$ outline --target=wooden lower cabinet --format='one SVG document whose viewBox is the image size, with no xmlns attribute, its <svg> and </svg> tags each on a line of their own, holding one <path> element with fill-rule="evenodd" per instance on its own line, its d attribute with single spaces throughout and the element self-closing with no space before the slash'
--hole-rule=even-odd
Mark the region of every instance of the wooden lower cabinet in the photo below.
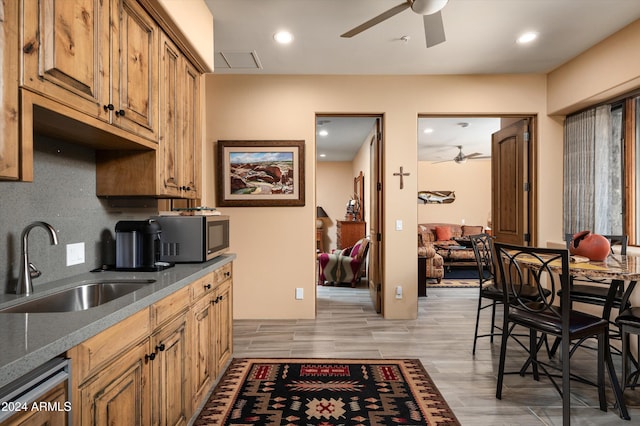
<svg viewBox="0 0 640 426">
<path fill-rule="evenodd" d="M 73 418 L 76 425 L 108 426 L 113 425 L 144 425 L 151 424 L 151 407 L 149 381 L 149 347 L 147 339 L 124 353 L 102 370 L 94 377 L 81 385 L 78 393 L 80 409 L 74 411 Z"/>
<path fill-rule="evenodd" d="M 222 371 L 232 354 L 232 311 L 231 270 L 230 265 L 221 273 L 214 273 L 210 279 L 194 284 L 194 288 L 207 287 L 209 282 L 213 281 L 214 285 L 209 287 L 207 292 L 196 301 L 192 308 L 192 350 L 192 362 L 193 410 L 197 409 L 217 377 Z"/>
<path fill-rule="evenodd" d="M 214 304 L 214 329 L 216 341 L 216 374 L 219 374 L 231 357 L 233 350 L 232 313 L 232 301 L 231 280 L 227 280 L 220 284 L 216 290 L 214 300 L 218 300 Z"/>
<path fill-rule="evenodd" d="M 228 264 L 170 295 L 146 309 L 137 313 L 68 351 L 66 356 L 72 360 L 72 392 L 73 408 L 73 425 L 186 425 L 209 392 L 217 377 L 232 355 L 232 290 L 231 265 Z"/>
<path fill-rule="evenodd" d="M 151 337 L 151 348 L 155 356 L 151 364 L 152 410 L 152 425 L 186 425 L 192 412 L 190 386 L 189 350 L 190 342 L 188 337 L 187 314 L 182 314 Z"/>
</svg>

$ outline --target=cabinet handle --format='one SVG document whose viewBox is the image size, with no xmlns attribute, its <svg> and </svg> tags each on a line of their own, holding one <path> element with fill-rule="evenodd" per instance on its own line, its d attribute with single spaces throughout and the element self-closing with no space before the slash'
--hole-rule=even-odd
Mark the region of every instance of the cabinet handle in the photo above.
<svg viewBox="0 0 640 426">
<path fill-rule="evenodd" d="M 217 304 L 219 302 L 220 296 L 217 296 L 212 302 L 213 304 Z"/>
<path fill-rule="evenodd" d="M 160 351 L 161 352 L 165 350 L 166 348 L 164 343 L 160 343 L 162 344 L 156 346 L 156 351 Z"/>
<path fill-rule="evenodd" d="M 211 284 L 206 284 L 205 286 L 204 284 L 204 289 L 207 290 L 211 289 Z"/>
<path fill-rule="evenodd" d="M 153 361 L 155 358 L 156 357 L 156 353 L 152 353 L 150 354 L 146 354 L 145 357 L 145 361 Z"/>
<path fill-rule="evenodd" d="M 114 105 L 112 104 L 108 104 L 103 106 L 105 112 L 109 111 L 113 111 L 114 109 Z"/>
<path fill-rule="evenodd" d="M 230 277 L 231 273 L 231 272 L 228 271 L 224 273 L 225 277 Z"/>
<path fill-rule="evenodd" d="M 125 116 L 125 111 L 121 109 L 115 112 L 116 117 L 117 116 Z"/>
</svg>

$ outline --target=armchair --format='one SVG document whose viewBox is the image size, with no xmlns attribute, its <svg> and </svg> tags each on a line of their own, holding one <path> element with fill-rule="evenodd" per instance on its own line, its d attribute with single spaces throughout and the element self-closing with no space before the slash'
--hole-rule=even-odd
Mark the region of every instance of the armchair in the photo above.
<svg viewBox="0 0 640 426">
<path fill-rule="evenodd" d="M 354 246 L 340 250 L 337 250 L 332 253 L 321 253 L 318 255 L 319 273 L 319 284 L 323 285 L 327 282 L 350 283 L 352 287 L 355 287 L 361 276 L 362 267 L 365 261 L 369 246 L 369 240 L 365 237 L 356 242 Z"/>
</svg>

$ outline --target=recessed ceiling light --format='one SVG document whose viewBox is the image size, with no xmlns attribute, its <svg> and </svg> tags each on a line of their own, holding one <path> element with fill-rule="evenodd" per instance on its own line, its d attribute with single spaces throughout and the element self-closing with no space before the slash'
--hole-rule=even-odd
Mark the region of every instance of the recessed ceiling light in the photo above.
<svg viewBox="0 0 640 426">
<path fill-rule="evenodd" d="M 326 157 L 326 154 L 320 154 L 319 156 L 323 158 Z"/>
<path fill-rule="evenodd" d="M 423 131 L 423 133 L 428 134 L 433 133 L 434 130 L 431 128 L 425 128 Z"/>
<path fill-rule="evenodd" d="M 292 42 L 293 40 L 293 36 L 290 32 L 286 31 L 278 31 L 278 32 L 274 34 L 274 38 L 278 43 L 283 44 L 288 44 Z"/>
<path fill-rule="evenodd" d="M 532 42 L 537 39 L 538 35 L 538 33 L 534 32 L 526 32 L 524 33 L 518 37 L 517 42 L 517 43 L 522 44 L 527 44 Z"/>
<path fill-rule="evenodd" d="M 319 135 L 325 137 L 328 135 L 328 131 L 324 129 L 318 132 Z"/>
</svg>

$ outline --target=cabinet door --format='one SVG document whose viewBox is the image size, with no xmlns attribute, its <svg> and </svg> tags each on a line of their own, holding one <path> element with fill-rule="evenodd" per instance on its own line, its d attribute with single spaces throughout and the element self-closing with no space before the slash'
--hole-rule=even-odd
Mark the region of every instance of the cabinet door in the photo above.
<svg viewBox="0 0 640 426">
<path fill-rule="evenodd" d="M 112 91 L 112 102 L 114 109 L 112 119 L 117 126 L 157 142 L 158 110 L 158 34 L 159 30 L 156 24 L 135 0 L 113 0 L 112 11 L 118 11 L 113 20 L 116 41 L 112 47 L 113 62 L 111 71 Z"/>
<path fill-rule="evenodd" d="M 189 353 L 188 347 L 190 343 L 187 332 L 187 317 L 184 313 L 162 328 L 159 332 L 153 335 L 151 339 L 151 346 L 156 355 L 152 363 L 152 384 L 153 392 L 152 421 L 154 425 L 185 425 L 191 416 L 190 380 Z"/>
<path fill-rule="evenodd" d="M 83 425 L 107 426 L 114 425 L 143 425 L 150 424 L 151 415 L 150 410 L 149 367 L 150 361 L 145 359 L 145 355 L 148 355 L 148 338 L 120 356 L 100 372 L 97 376 L 80 387 L 79 412 L 74 410 L 74 424 Z"/>
<path fill-rule="evenodd" d="M 216 343 L 217 371 L 222 371 L 225 365 L 230 358 L 233 351 L 232 309 L 232 293 L 231 280 L 227 280 L 221 284 L 216 291 L 214 299 L 217 302 L 214 304 L 215 310 L 215 317 L 216 321 L 214 325 L 216 336 Z"/>
<path fill-rule="evenodd" d="M 25 0 L 23 6 L 23 42 L 22 49 L 23 67 L 22 84 L 37 92 L 89 115 L 105 120 L 109 120 L 109 112 L 103 107 L 109 102 L 109 68 L 110 64 L 109 51 L 109 6 L 107 2 L 92 0 L 45 0 L 35 1 Z"/>
<path fill-rule="evenodd" d="M 16 1 L 0 2 L 0 58 L 2 64 L 0 79 L 2 83 L 0 87 L 0 179 L 16 180 L 20 178 L 19 159 L 19 137 L 18 130 L 19 120 L 18 97 L 18 51 L 19 47 L 18 36 L 18 5 Z"/>
<path fill-rule="evenodd" d="M 176 47 L 163 32 L 161 38 L 161 60 L 159 84 L 160 88 L 160 121 L 158 154 L 161 173 L 161 186 L 160 190 L 162 195 L 180 195 L 180 167 L 182 163 L 179 157 L 181 150 L 181 134 L 178 114 L 180 110 L 179 89 L 180 79 L 179 75 L 181 55 Z"/>
<path fill-rule="evenodd" d="M 181 164 L 183 168 L 181 176 L 181 184 L 184 198 L 198 198 L 200 195 L 199 191 L 200 187 L 201 173 L 201 127 L 200 104 L 200 74 L 185 58 L 182 62 L 183 71 L 182 78 L 183 88 L 182 86 L 181 97 L 183 102 L 180 121 L 182 125 L 182 157 Z"/>
<path fill-rule="evenodd" d="M 201 298 L 197 303 L 193 305 L 191 313 L 192 315 L 192 367 L 193 409 L 196 409 L 209 390 L 217 373 L 214 368 L 217 366 L 215 355 L 216 344 L 214 336 L 214 325 L 212 299 L 210 294 Z"/>
</svg>

